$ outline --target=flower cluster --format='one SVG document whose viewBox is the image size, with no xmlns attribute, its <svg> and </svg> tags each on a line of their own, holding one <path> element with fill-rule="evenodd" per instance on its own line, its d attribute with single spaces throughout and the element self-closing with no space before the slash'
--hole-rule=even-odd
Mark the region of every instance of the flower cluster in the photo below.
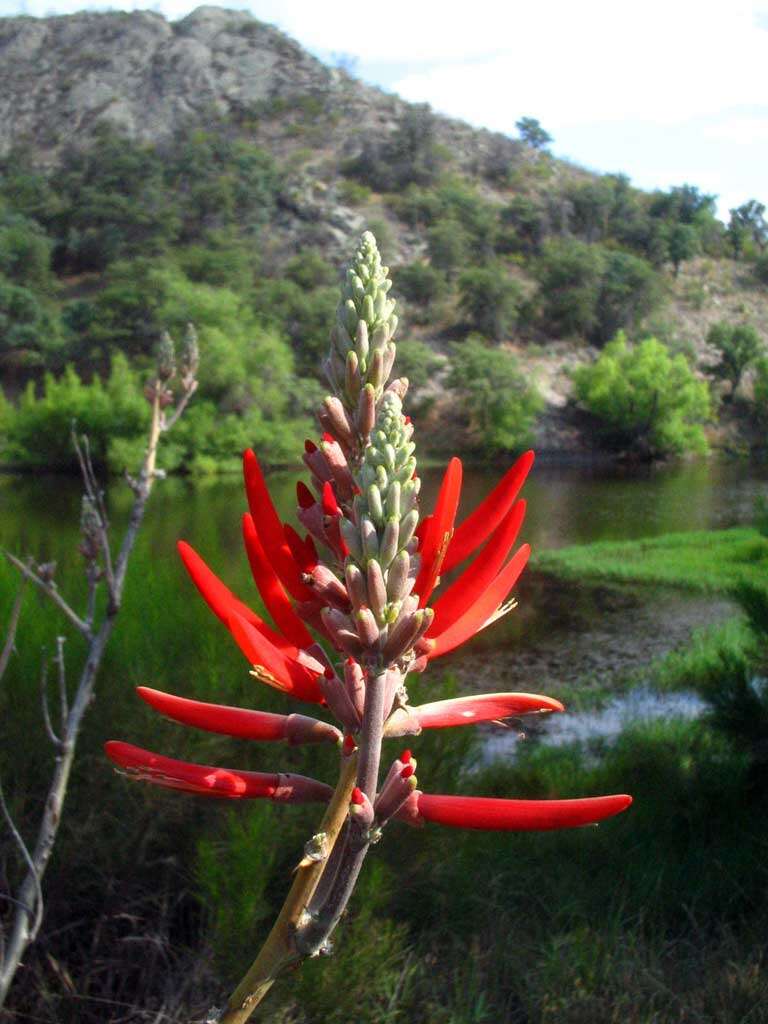
<svg viewBox="0 0 768 1024">
<path fill-rule="evenodd" d="M 297 516 L 305 535 L 280 520 L 254 452 L 245 452 L 244 475 L 249 511 L 242 519 L 245 549 L 269 622 L 235 596 L 187 543 L 178 548 L 192 582 L 243 653 L 257 679 L 330 714 L 336 723 L 300 714 L 281 715 L 209 704 L 140 687 L 139 695 L 161 714 L 196 728 L 252 740 L 337 744 L 342 766 L 354 764 L 354 784 L 345 795 L 345 823 L 331 850 L 323 850 L 324 872 L 297 930 L 297 947 L 306 954 L 322 947 L 346 903 L 366 848 L 391 818 L 413 825 L 434 822 L 453 827 L 517 830 L 562 828 L 597 822 L 626 808 L 631 798 L 621 795 L 565 800 L 517 800 L 431 794 L 418 788 L 414 755 L 406 749 L 380 780 L 379 761 L 384 737 L 417 736 L 422 730 L 472 724 L 526 714 L 563 711 L 560 702 L 534 693 L 496 693 L 411 705 L 408 679 L 494 622 L 515 605 L 508 598 L 528 559 L 528 545 L 514 548 L 526 509 L 519 493 L 533 462 L 532 452 L 521 457 L 473 512 L 456 524 L 462 481 L 462 463 L 454 457 L 447 466 L 432 513 L 422 516 L 412 423 L 402 410 L 408 380 L 390 378 L 395 358 L 396 319 L 387 268 L 382 265 L 373 235 L 366 233 L 346 275 L 325 368 L 332 390 L 318 413 L 323 436 L 306 442 L 303 456 L 311 480 L 297 485 Z M 148 782 L 210 796 L 329 803 L 335 791 L 325 783 L 288 773 L 267 774 L 184 763 L 115 740 L 107 744 L 107 753 L 122 771 Z M 440 581 L 462 565 L 446 587 Z"/>
</svg>

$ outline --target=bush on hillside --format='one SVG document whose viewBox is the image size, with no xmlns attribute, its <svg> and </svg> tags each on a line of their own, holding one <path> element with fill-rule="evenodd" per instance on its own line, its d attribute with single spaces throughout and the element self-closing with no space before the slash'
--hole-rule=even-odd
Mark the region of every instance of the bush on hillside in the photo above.
<svg viewBox="0 0 768 1024">
<path fill-rule="evenodd" d="M 521 306 L 524 298 L 523 291 L 519 283 L 509 278 L 503 265 L 499 264 L 491 267 L 478 267 L 467 270 L 459 277 L 460 308 L 471 328 L 487 338 L 501 340 L 509 334 L 518 321 Z"/>
<path fill-rule="evenodd" d="M 697 379 L 683 355 L 671 355 L 668 348 L 655 338 L 648 338 L 633 346 L 621 334 L 608 344 L 595 362 L 578 367 L 573 373 L 577 399 L 597 419 L 599 431 L 606 446 L 646 458 L 687 452 L 706 453 L 707 445 L 702 425 L 710 415 L 710 397 L 705 383 Z"/>
<path fill-rule="evenodd" d="M 518 450 L 529 444 L 535 419 L 543 406 L 542 399 L 520 369 L 516 360 L 506 351 L 489 347 L 482 339 L 471 337 L 464 343 L 454 346 L 450 372 L 445 385 L 458 397 L 467 414 L 469 432 L 472 443 L 481 454 L 489 456 L 499 452 Z"/>
<path fill-rule="evenodd" d="M 539 286 L 539 299 L 542 309 L 544 325 L 548 330 L 564 336 L 577 335 L 587 336 L 593 332 L 597 324 L 597 307 L 602 271 L 602 264 L 599 247 L 573 239 L 556 239 L 546 243 L 536 269 Z"/>
<path fill-rule="evenodd" d="M 564 335 L 580 335 L 598 344 L 604 344 L 622 328 L 634 329 L 659 303 L 661 296 L 659 279 L 651 266 L 643 259 L 630 253 L 572 239 L 551 240 L 545 245 L 537 267 L 539 298 L 545 328 Z"/>
<path fill-rule="evenodd" d="M 719 352 L 720 360 L 712 369 L 713 375 L 729 382 L 731 390 L 731 398 L 735 393 L 745 372 L 753 365 L 764 350 L 764 346 L 756 329 L 751 324 L 740 324 L 736 325 L 720 322 L 711 326 L 707 335 L 707 342 Z"/>
</svg>

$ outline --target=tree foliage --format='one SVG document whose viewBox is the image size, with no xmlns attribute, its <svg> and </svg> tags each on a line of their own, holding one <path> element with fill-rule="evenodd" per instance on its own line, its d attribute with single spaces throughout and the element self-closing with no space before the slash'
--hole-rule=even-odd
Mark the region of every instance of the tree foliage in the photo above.
<svg viewBox="0 0 768 1024">
<path fill-rule="evenodd" d="M 543 405 L 540 395 L 525 377 L 513 356 L 504 350 L 491 348 L 478 338 L 472 337 L 462 344 L 454 346 L 451 370 L 446 383 L 448 388 L 456 393 L 467 413 L 471 440 L 478 450 L 486 455 L 519 449 L 529 443 L 534 422 Z"/>
<path fill-rule="evenodd" d="M 488 339 L 501 340 L 509 334 L 517 322 L 524 294 L 519 283 L 509 278 L 503 265 L 473 268 L 464 272 L 459 279 L 460 308 L 471 327 Z"/>
<path fill-rule="evenodd" d="M 518 120 L 515 125 L 522 141 L 526 143 L 533 148 L 539 150 L 544 149 L 552 140 L 552 136 L 543 128 L 538 119 L 526 116 Z"/>
<path fill-rule="evenodd" d="M 713 368 L 713 374 L 729 382 L 732 397 L 738 388 L 744 373 L 753 365 L 764 350 L 764 346 L 755 327 L 749 324 L 741 324 L 735 325 L 724 322 L 720 322 L 711 326 L 707 336 L 707 342 L 719 352 L 720 360 Z"/>
<path fill-rule="evenodd" d="M 672 355 L 666 346 L 655 338 L 648 338 L 635 345 L 630 344 L 623 334 L 608 344 L 595 362 L 578 367 L 574 372 L 575 393 L 579 402 L 596 417 L 604 442 L 611 448 L 626 451 L 644 458 L 687 452 L 706 452 L 707 444 L 702 425 L 710 415 L 710 399 L 706 384 L 697 378 L 682 355 Z"/>
</svg>

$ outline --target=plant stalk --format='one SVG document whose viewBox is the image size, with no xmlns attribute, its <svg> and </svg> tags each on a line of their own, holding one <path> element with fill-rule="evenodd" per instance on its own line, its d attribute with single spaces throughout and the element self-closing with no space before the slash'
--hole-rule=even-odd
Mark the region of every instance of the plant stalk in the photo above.
<svg viewBox="0 0 768 1024">
<path fill-rule="evenodd" d="M 320 860 L 304 859 L 297 868 L 293 883 L 275 924 L 251 967 L 231 996 L 218 1024 L 245 1024 L 279 975 L 288 967 L 304 958 L 296 944 L 296 935 L 300 919 L 307 907 L 326 866 L 331 852 L 347 818 L 351 794 L 357 780 L 358 756 L 354 754 L 344 760 L 337 785 L 319 828 L 319 832 L 325 834 L 326 857 Z"/>
</svg>

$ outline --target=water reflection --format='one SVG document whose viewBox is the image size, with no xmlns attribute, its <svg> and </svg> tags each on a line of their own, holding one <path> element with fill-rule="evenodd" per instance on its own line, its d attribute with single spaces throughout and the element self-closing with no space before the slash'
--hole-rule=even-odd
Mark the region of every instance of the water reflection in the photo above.
<svg viewBox="0 0 768 1024">
<path fill-rule="evenodd" d="M 658 693 L 646 687 L 637 687 L 627 693 L 614 697 L 600 709 L 539 717 L 531 716 L 526 720 L 521 732 L 516 729 L 496 729 L 488 734 L 483 745 L 483 758 L 489 762 L 499 758 L 508 759 L 515 756 L 521 742 L 541 742 L 547 745 L 558 746 L 578 743 L 597 752 L 617 739 L 627 726 L 674 718 L 692 720 L 700 716 L 707 705 L 693 692 Z"/>
</svg>

